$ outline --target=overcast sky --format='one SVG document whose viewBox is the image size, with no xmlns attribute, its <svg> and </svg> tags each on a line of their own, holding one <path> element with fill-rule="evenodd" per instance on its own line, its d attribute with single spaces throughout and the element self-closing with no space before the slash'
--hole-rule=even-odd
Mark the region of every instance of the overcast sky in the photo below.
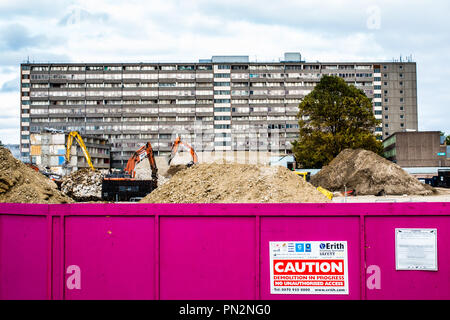
<svg viewBox="0 0 450 320">
<path fill-rule="evenodd" d="M 450 1 L 441 0 L 429 1 L 410 0 L 406 1 L 275 0 L 230 0 L 224 1 L 204 0 L 196 1 L 182 0 L 72 1 L 66 0 L 50 1 L 0 0 L 0 140 L 4 143 L 19 143 L 19 65 L 28 59 L 33 62 L 129 62 L 197 61 L 201 58 L 209 58 L 213 55 L 249 55 L 252 61 L 278 61 L 284 52 L 299 51 L 306 61 L 390 61 L 411 55 L 417 65 L 419 130 L 441 130 L 450 135 L 449 111 L 450 93 L 450 18 Z"/>
</svg>

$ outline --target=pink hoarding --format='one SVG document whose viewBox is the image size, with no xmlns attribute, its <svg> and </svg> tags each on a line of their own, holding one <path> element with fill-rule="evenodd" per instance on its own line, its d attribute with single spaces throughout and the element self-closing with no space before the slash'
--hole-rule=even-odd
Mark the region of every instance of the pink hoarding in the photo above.
<svg viewBox="0 0 450 320">
<path fill-rule="evenodd" d="M 364 204 L 88 204 L 56 205 L 0 204 L 0 299 L 248 299 L 371 299 L 450 299 L 450 255 L 447 247 L 450 242 L 450 207 L 448 203 L 368 203 Z M 270 264 L 269 243 L 282 241 L 313 242 L 346 242 L 348 262 L 348 294 L 270 294 Z M 395 228 L 432 228 L 437 230 L 437 271 L 396 270 L 395 257 L 396 249 Z"/>
</svg>

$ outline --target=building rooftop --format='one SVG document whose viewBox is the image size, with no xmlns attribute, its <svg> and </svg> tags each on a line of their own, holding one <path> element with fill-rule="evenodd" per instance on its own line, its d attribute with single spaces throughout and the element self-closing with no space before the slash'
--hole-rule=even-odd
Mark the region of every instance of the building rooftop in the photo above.
<svg viewBox="0 0 450 320">
<path fill-rule="evenodd" d="M 106 64 L 111 65 L 125 65 L 148 64 L 179 64 L 183 63 L 190 64 L 228 63 L 246 63 L 259 64 L 282 63 L 310 63 L 315 64 L 319 63 L 334 64 L 376 64 L 380 63 L 387 64 L 401 63 L 404 64 L 411 63 L 415 64 L 412 59 L 408 59 L 405 61 L 399 61 L 395 60 L 391 61 L 316 61 L 308 61 L 302 60 L 301 52 L 286 52 L 283 56 L 277 59 L 256 61 L 251 61 L 249 55 L 221 55 L 213 56 L 209 59 L 199 59 L 198 61 L 186 60 L 178 60 L 166 61 L 162 60 L 154 61 L 142 61 L 138 62 L 134 61 L 110 62 L 106 61 L 102 62 L 75 62 L 59 61 L 61 62 L 53 61 L 24 61 L 21 65 L 46 64 L 59 64 L 82 65 L 102 65 Z"/>
</svg>

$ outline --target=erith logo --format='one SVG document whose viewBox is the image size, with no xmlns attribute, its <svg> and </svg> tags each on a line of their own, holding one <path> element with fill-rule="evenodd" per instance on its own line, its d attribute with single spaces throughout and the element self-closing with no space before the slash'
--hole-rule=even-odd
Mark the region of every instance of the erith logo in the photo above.
<svg viewBox="0 0 450 320">
<path fill-rule="evenodd" d="M 320 245 L 320 249 L 325 250 L 343 250 L 345 247 L 343 243 L 321 243 Z"/>
</svg>

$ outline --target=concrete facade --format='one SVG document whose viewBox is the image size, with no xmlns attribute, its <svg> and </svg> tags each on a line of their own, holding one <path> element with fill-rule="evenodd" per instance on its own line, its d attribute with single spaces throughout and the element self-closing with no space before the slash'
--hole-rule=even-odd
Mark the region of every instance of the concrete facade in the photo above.
<svg viewBox="0 0 450 320">
<path fill-rule="evenodd" d="M 384 156 L 388 159 L 396 163 L 402 167 L 446 167 L 450 166 L 450 156 L 447 151 L 448 150 L 448 146 L 441 144 L 440 133 L 439 131 L 429 131 L 427 132 L 396 132 L 383 141 L 384 151 Z"/>
<path fill-rule="evenodd" d="M 132 153 L 149 140 L 158 156 L 168 153 L 175 135 L 179 134 L 198 151 L 214 152 L 223 151 L 275 151 L 289 154 L 292 141 L 298 137 L 298 126 L 297 119 L 298 105 L 320 80 L 323 75 L 336 75 L 359 88 L 373 101 L 375 117 L 384 122 L 376 130 L 379 140 L 393 132 L 405 130 L 417 130 L 416 64 L 412 62 L 391 62 L 385 63 L 363 62 L 302 62 L 300 54 L 288 53 L 281 62 L 250 62 L 247 56 L 217 56 L 194 63 L 142 63 L 44 64 L 26 63 L 21 65 L 21 152 L 24 157 L 30 157 L 30 133 L 39 132 L 46 126 L 61 130 L 75 130 L 83 134 L 98 134 L 112 143 L 112 167 L 122 168 Z M 267 142 L 276 136 L 275 142 Z"/>
<path fill-rule="evenodd" d="M 32 133 L 30 136 L 30 147 L 31 163 L 36 165 L 41 169 L 47 168 L 53 173 L 63 175 L 68 174 L 82 168 L 90 168 L 80 147 L 74 139 L 71 149 L 71 156 L 70 163 L 64 167 L 67 138 L 67 133 L 54 133 L 44 132 L 42 133 Z M 97 136 L 82 136 L 84 142 L 91 158 L 92 163 L 95 169 L 108 171 L 110 168 L 110 146 L 107 140 Z"/>
</svg>

